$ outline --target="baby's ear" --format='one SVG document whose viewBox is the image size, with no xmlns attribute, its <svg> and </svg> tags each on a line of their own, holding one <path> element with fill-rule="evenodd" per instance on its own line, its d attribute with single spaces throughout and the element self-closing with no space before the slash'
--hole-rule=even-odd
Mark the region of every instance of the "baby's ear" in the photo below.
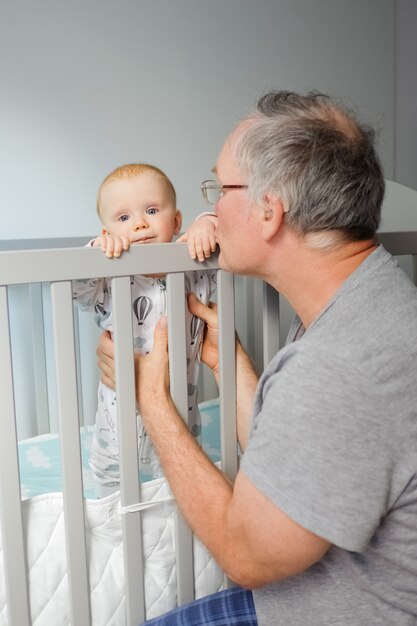
<svg viewBox="0 0 417 626">
<path fill-rule="evenodd" d="M 182 224 L 182 215 L 181 211 L 177 209 L 175 215 L 175 225 L 174 234 L 178 234 L 180 231 Z"/>
</svg>

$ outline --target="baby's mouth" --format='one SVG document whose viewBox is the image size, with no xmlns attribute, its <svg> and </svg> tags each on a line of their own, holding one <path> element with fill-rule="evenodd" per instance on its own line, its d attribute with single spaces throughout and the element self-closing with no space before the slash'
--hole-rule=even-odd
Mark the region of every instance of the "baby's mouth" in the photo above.
<svg viewBox="0 0 417 626">
<path fill-rule="evenodd" d="M 154 236 L 150 236 L 148 237 L 144 237 L 135 241 L 132 242 L 133 245 L 138 244 L 142 244 L 152 242 L 150 241 L 154 240 Z"/>
</svg>

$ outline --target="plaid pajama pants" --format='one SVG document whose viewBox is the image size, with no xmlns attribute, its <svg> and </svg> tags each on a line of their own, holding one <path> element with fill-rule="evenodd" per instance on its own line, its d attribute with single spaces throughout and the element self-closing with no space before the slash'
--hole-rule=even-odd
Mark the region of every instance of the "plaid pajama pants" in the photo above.
<svg viewBox="0 0 417 626">
<path fill-rule="evenodd" d="M 202 625 L 211 626 L 257 626 L 257 621 L 252 592 L 235 586 L 234 588 L 219 592 L 195 601 L 191 603 L 177 608 L 162 616 L 147 621 L 143 626 L 198 626 Z"/>
</svg>

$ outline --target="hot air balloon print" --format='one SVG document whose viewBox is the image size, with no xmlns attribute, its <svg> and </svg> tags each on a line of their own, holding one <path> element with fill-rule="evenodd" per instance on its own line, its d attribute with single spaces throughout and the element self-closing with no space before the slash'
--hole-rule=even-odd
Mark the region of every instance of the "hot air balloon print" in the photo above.
<svg viewBox="0 0 417 626">
<path fill-rule="evenodd" d="M 215 293 L 217 286 L 217 273 L 215 272 L 211 274 L 211 281 L 209 281 L 209 299 Z"/>
<path fill-rule="evenodd" d="M 110 316 L 111 312 L 107 307 L 107 303 L 109 302 L 109 294 L 108 290 L 106 286 L 104 286 L 102 295 L 101 299 L 97 301 L 94 307 L 96 314 L 101 317 L 102 321 L 106 319 Z"/>
<path fill-rule="evenodd" d="M 102 427 L 98 430 L 100 434 L 104 434 L 105 439 L 100 438 L 101 443 L 102 447 L 107 447 L 109 444 L 107 440 L 110 439 L 113 443 L 117 443 L 117 428 L 115 423 L 109 410 L 105 408 L 105 419 L 106 427 Z"/>
<path fill-rule="evenodd" d="M 105 307 L 103 303 L 97 302 L 94 307 L 95 311 L 100 318 L 104 320 L 105 319 L 110 316 L 110 311 L 108 311 Z"/>
<path fill-rule="evenodd" d="M 135 300 L 133 304 L 133 308 L 138 324 L 138 325 L 142 326 L 153 308 L 153 304 L 150 298 L 146 296 L 140 296 Z"/>
<path fill-rule="evenodd" d="M 200 318 L 197 317 L 193 315 L 191 320 L 190 327 L 191 341 L 191 345 L 194 345 L 197 339 L 200 325 Z"/>
</svg>

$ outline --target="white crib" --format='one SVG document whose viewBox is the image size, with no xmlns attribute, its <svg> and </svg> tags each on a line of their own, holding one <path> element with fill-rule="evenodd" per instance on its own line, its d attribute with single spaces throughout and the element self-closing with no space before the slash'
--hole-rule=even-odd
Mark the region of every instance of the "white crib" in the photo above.
<svg viewBox="0 0 417 626">
<path fill-rule="evenodd" d="M 17 626 L 70 624 L 74 626 L 137 625 L 150 616 L 147 603 L 152 584 L 146 571 L 148 549 L 141 528 L 160 524 L 172 534 L 170 558 L 174 564 L 165 586 L 174 588 L 175 604 L 182 604 L 228 583 L 204 548 L 197 542 L 177 511 L 167 484 L 163 481 L 142 485 L 138 480 L 130 284 L 129 275 L 167 272 L 170 370 L 172 396 L 181 415 L 187 416 L 187 394 L 185 332 L 184 271 L 202 268 L 201 264 L 190 260 L 185 244 L 137 246 L 118 259 L 109 261 L 99 250 L 81 247 L 84 240 L 52 240 L 45 248 L 45 241 L 0 242 L 0 333 L 1 357 L 0 395 L 3 405 L 0 445 L 0 520 L 3 551 L 0 573 L 4 588 L 3 601 L 0 593 L 0 625 Z M 84 424 L 80 394 L 81 383 L 77 325 L 72 300 L 71 279 L 100 277 L 111 276 L 115 320 L 116 368 L 119 419 L 121 492 L 100 501 L 90 502 L 84 498 L 80 429 Z M 16 385 L 10 331 L 10 290 L 16 285 L 29 285 L 31 316 L 40 329 L 44 328 L 40 283 L 50 285 L 58 425 L 62 464 L 62 492 L 50 498 L 39 496 L 22 502 L 16 419 Z M 239 278 L 237 291 L 231 274 L 219 270 L 217 295 L 220 325 L 220 376 L 219 395 L 221 458 L 222 469 L 233 480 L 238 468 L 234 353 L 235 317 L 239 331 L 261 369 L 260 352 L 267 363 L 279 347 L 279 297 L 271 288 Z M 34 601 L 34 576 L 47 576 L 53 560 L 29 574 L 28 562 L 34 536 L 41 531 L 33 511 L 44 506 L 61 508 L 65 542 L 58 558 L 66 563 L 62 573 L 61 616 L 54 611 L 52 620 L 46 609 L 39 610 L 39 600 Z M 92 554 L 103 549 L 100 542 L 91 539 L 98 508 L 110 524 L 112 536 L 118 536 L 117 568 L 109 575 L 118 591 L 116 611 L 105 618 L 98 610 L 100 589 L 93 585 Z M 48 381 L 45 373 L 43 331 L 34 331 L 34 352 L 38 357 L 34 373 L 38 433 L 51 430 L 48 412 Z M 417 232 L 380 234 L 381 241 L 394 255 L 417 255 Z M 416 191 L 405 200 L 417 213 Z M 203 268 L 218 268 L 214 257 L 204 263 Z M 415 272 L 415 262 L 408 265 L 409 272 Z"/>
<path fill-rule="evenodd" d="M 59 247 L 45 248 L 46 241 L 3 242 L 0 254 L 0 334 L 2 350 L 2 370 L 0 393 L 4 400 L 0 445 L 1 527 L 2 531 L 4 600 L 0 623 L 21 626 L 28 624 L 49 624 L 53 613 L 53 623 L 81 626 L 89 624 L 137 624 L 153 615 L 147 608 L 147 596 L 152 595 L 152 581 L 146 586 L 146 565 L 152 566 L 152 556 L 147 555 L 141 531 L 142 524 L 152 527 L 157 518 L 175 518 L 172 542 L 175 553 L 174 579 L 176 602 L 180 604 L 217 589 L 223 584 L 223 576 L 174 509 L 165 480 L 144 485 L 138 483 L 131 310 L 130 275 L 137 273 L 160 273 L 169 268 L 167 279 L 171 392 L 179 412 L 184 416 L 188 414 L 185 342 L 184 270 L 201 269 L 200 264 L 190 260 L 185 244 L 159 245 L 136 247 L 119 259 L 110 261 L 98 250 L 66 245 L 83 241 L 56 240 L 48 243 Z M 121 492 L 100 502 L 84 500 L 83 493 L 82 452 L 80 448 L 80 428 L 83 424 L 80 397 L 81 378 L 77 326 L 72 301 L 71 278 L 112 277 L 115 324 L 116 366 L 119 417 Z M 51 312 L 54 356 L 55 397 L 62 464 L 62 493 L 36 497 L 22 502 L 17 442 L 16 409 L 17 391 L 10 335 L 10 292 L 14 286 L 25 284 L 29 290 L 30 318 L 35 326 L 32 335 L 36 360 L 34 372 L 37 432 L 43 433 L 51 431 L 49 388 L 53 382 L 46 376 L 42 284 L 50 285 Z M 237 448 L 235 423 L 234 312 L 234 280 L 232 275 L 219 270 L 217 289 L 220 323 L 220 355 L 221 365 L 219 399 L 221 427 L 221 466 L 232 480 L 237 472 Z M 91 539 L 92 528 L 96 522 L 100 506 L 105 507 L 104 514 L 120 520 L 120 527 L 111 530 L 113 536 L 122 533 L 124 591 L 114 599 L 121 606 L 109 617 L 95 611 L 91 587 L 97 596 L 100 592 L 92 579 L 91 555 L 100 551 L 100 544 Z M 62 549 L 48 554 L 43 569 L 38 567 L 38 556 L 33 538 L 41 533 L 39 517 L 43 518 L 45 506 L 48 514 L 57 507 L 58 513 L 52 524 L 64 523 L 66 559 Z M 59 552 L 59 573 L 66 578 L 67 607 L 60 596 L 61 616 L 55 598 L 50 609 L 45 599 L 36 597 L 36 579 L 48 575 L 48 567 L 54 569 Z M 265 335 L 268 345 L 266 360 L 278 349 L 277 294 L 265 290 L 265 301 L 272 312 L 265 320 Z M 214 258 L 204 263 L 206 269 L 218 266 Z M 171 574 L 161 584 L 173 586 Z M 172 608 L 172 602 L 164 605 L 164 609 Z M 63 571 L 61 560 L 67 561 Z"/>
</svg>

